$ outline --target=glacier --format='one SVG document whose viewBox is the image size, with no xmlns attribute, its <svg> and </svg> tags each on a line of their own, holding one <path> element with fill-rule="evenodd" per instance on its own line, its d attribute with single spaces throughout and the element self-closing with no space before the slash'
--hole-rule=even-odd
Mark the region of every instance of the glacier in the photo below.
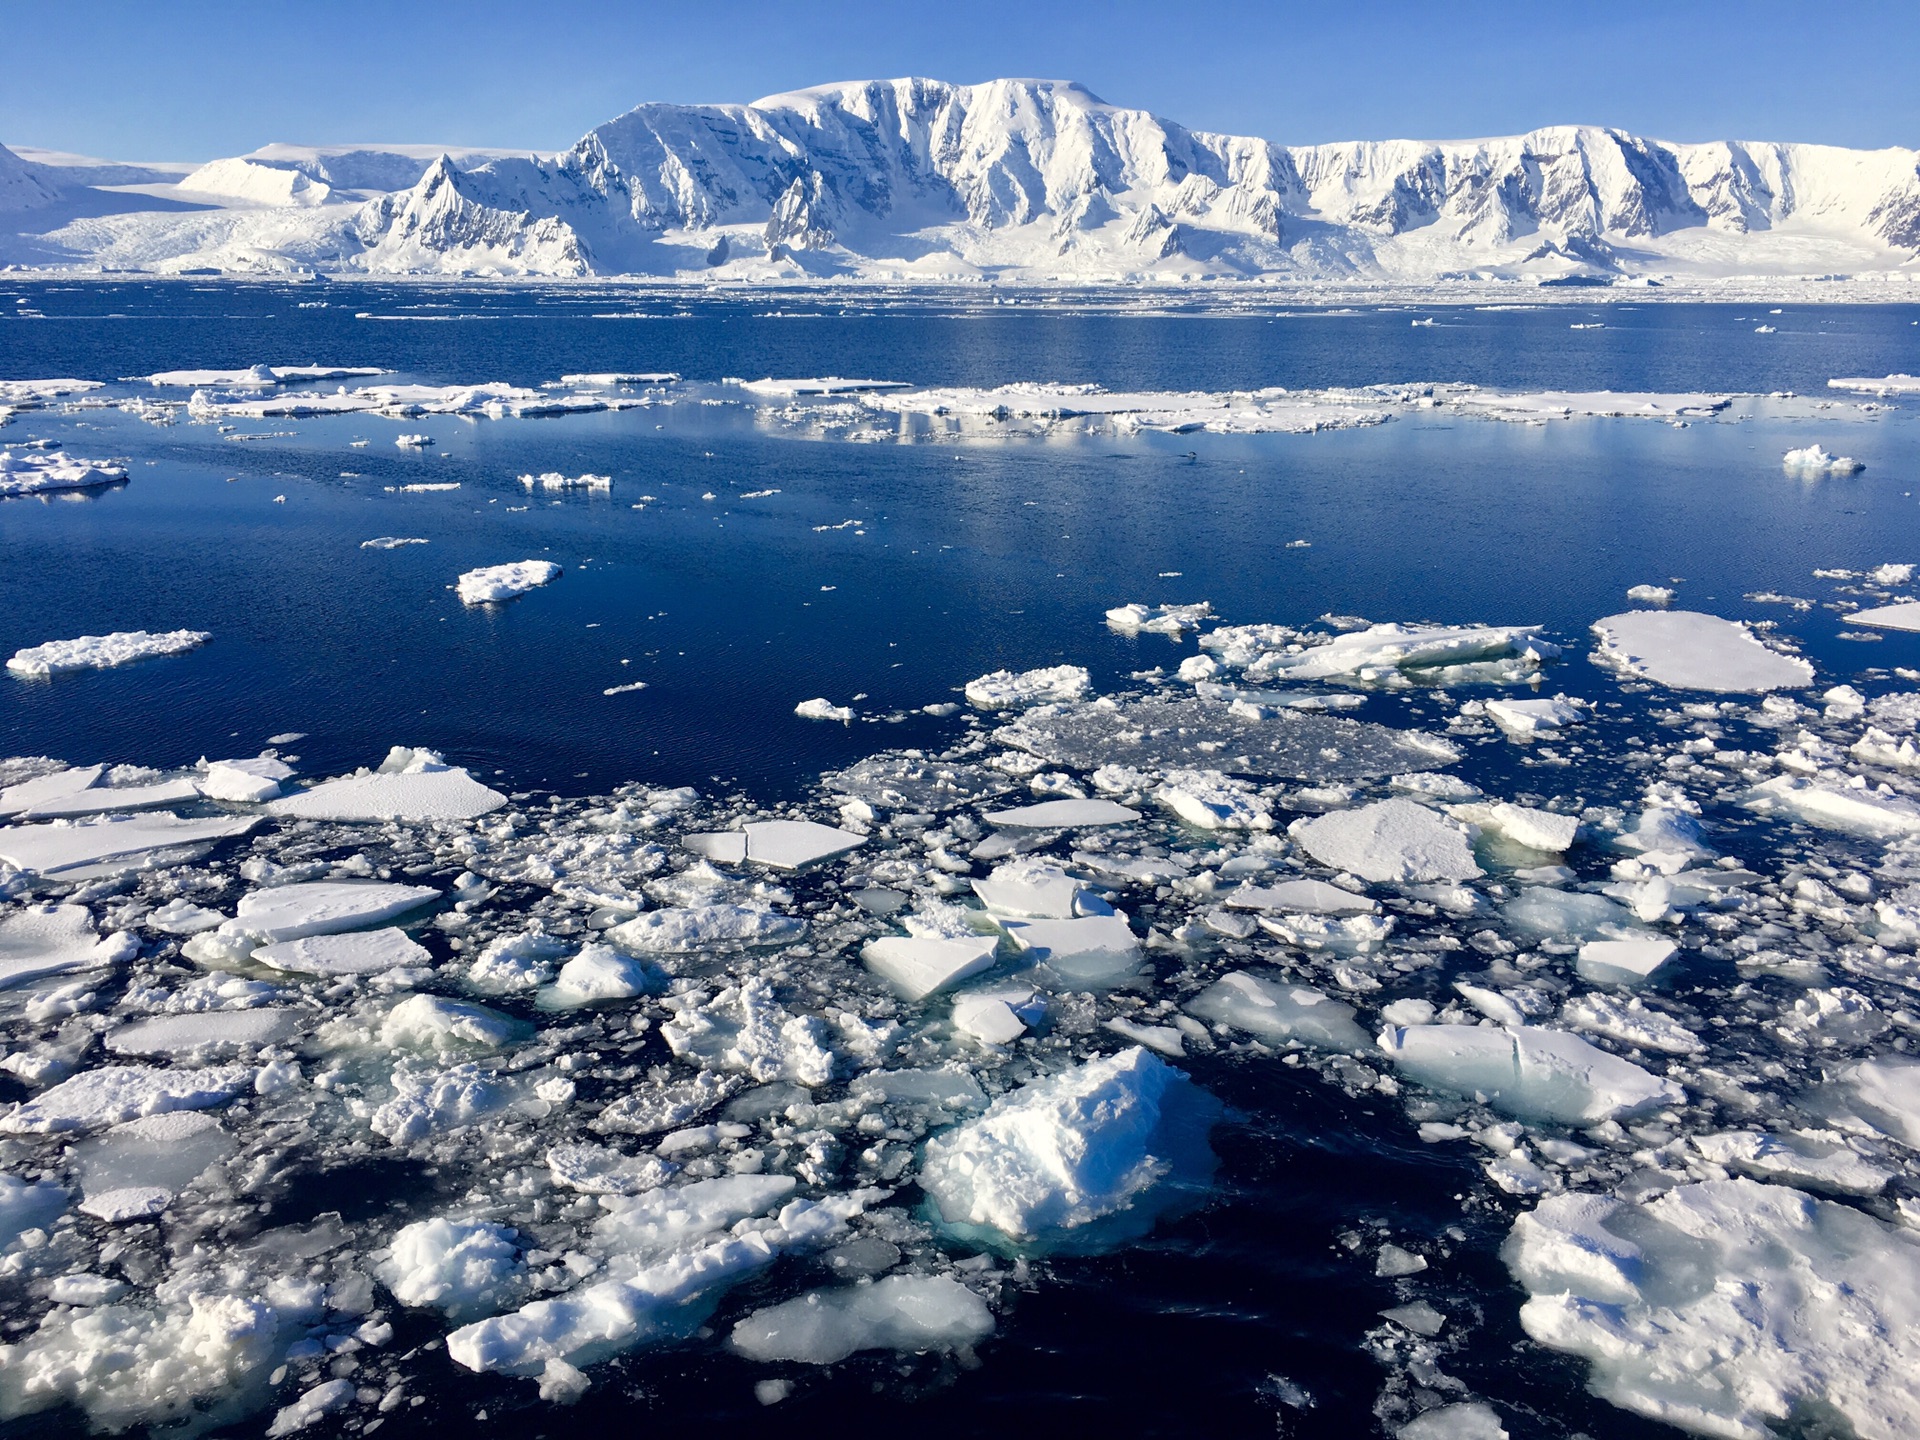
<svg viewBox="0 0 1920 1440">
<path fill-rule="evenodd" d="M 1189 129 L 1143 110 L 1111 105 L 1068 80 L 1001 79 L 971 86 L 905 77 L 812 87 L 743 104 L 644 104 L 597 127 L 560 155 L 406 145 L 323 147 L 278 144 L 200 165 L 140 166 L 0 148 L 0 263 L 31 271 L 579 278 L 638 276 L 729 282 L 1079 283 L 1227 281 L 1709 283 L 1726 277 L 1914 279 L 1920 242 L 1920 151 L 1745 141 L 1676 144 L 1599 126 L 1553 126 L 1510 137 L 1455 141 L 1385 140 L 1298 146 Z"/>
</svg>

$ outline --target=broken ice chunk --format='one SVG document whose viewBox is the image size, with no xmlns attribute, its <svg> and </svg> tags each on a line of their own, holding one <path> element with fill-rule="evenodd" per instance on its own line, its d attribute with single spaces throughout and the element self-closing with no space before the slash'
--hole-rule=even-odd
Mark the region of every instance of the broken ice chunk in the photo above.
<svg viewBox="0 0 1920 1440">
<path fill-rule="evenodd" d="M 1813 667 L 1804 660 L 1766 647 L 1745 624 L 1694 611 L 1630 611 L 1594 622 L 1592 628 L 1599 641 L 1592 659 L 1629 677 L 1648 679 L 1670 687 L 1724 693 L 1755 693 L 1808 686 L 1814 681 Z"/>
<path fill-rule="evenodd" d="M 377 1032 L 380 1043 L 388 1048 L 433 1052 L 498 1048 L 527 1039 L 532 1033 L 530 1025 L 482 1005 L 428 994 L 414 994 L 394 1006 L 381 1021 Z"/>
<path fill-rule="evenodd" d="M 203 762 L 204 773 L 198 784 L 199 791 L 208 798 L 231 803 L 259 803 L 276 798 L 280 793 L 280 782 L 293 776 L 291 767 L 276 759 L 264 756 L 248 759 Z"/>
<path fill-rule="evenodd" d="M 22 812 L 22 818 L 31 819 L 73 818 L 115 812 L 128 812 L 189 802 L 200 798 L 200 790 L 193 781 L 184 779 L 143 785 L 118 787 L 93 787 L 41 802 Z"/>
<path fill-rule="evenodd" d="M 1475 879 L 1484 873 L 1473 857 L 1468 830 L 1416 802 L 1395 798 L 1354 809 L 1295 821 L 1288 831 L 1314 859 L 1377 883 L 1396 883 Z"/>
<path fill-rule="evenodd" d="M 1531 1297 L 1520 1310 L 1522 1327 L 1540 1344 L 1589 1359 L 1593 1392 L 1630 1411 L 1704 1433 L 1759 1440 L 1791 1427 L 1791 1416 L 1820 1412 L 1844 1433 L 1884 1440 L 1920 1434 L 1920 1331 L 1914 1324 L 1914 1296 L 1920 1293 L 1920 1242 L 1856 1209 L 1739 1177 L 1679 1186 L 1643 1204 L 1591 1193 L 1553 1196 L 1517 1219 L 1502 1254 Z"/>
<path fill-rule="evenodd" d="M 848 706 L 836 706 L 822 696 L 798 702 L 793 712 L 801 718 L 846 723 L 850 723 L 854 717 L 854 711 Z"/>
<path fill-rule="evenodd" d="M 521 1301 L 525 1290 L 525 1271 L 514 1231 L 498 1225 L 436 1217 L 404 1226 L 396 1234 L 374 1272 L 401 1304 L 411 1307 L 435 1306 L 456 1322 L 491 1314 Z"/>
<path fill-rule="evenodd" d="M 1563 696 L 1528 700 L 1495 699 L 1484 702 L 1485 712 L 1504 730 L 1515 735 L 1526 736 L 1561 728 L 1580 719 L 1579 705 Z"/>
<path fill-rule="evenodd" d="M 1843 623 L 1848 625 L 1859 624 L 1875 628 L 1905 631 L 1920 631 L 1920 601 L 1906 601 L 1890 605 L 1857 611 L 1843 617 Z"/>
<path fill-rule="evenodd" d="M 460 600 L 469 606 L 510 601 L 551 582 L 561 574 L 561 566 L 551 561 L 527 560 L 474 569 L 459 576 L 456 588 Z"/>
<path fill-rule="evenodd" d="M 1424 1412 L 1395 1431 L 1395 1440 L 1511 1440 L 1493 1407 L 1483 1402 L 1457 1402 L 1440 1405 Z M 1381 1312 L 1396 1319 L 1400 1312 Z M 1418 1307 L 1403 1307 L 1404 1311 Z"/>
<path fill-rule="evenodd" d="M 656 1188 L 676 1172 L 677 1167 L 652 1155 L 627 1156 L 606 1146 L 576 1143 L 555 1146 L 546 1153 L 549 1170 L 556 1184 L 588 1194 L 629 1195 Z"/>
<path fill-rule="evenodd" d="M 104 1126 L 171 1111 L 209 1108 L 225 1104 L 253 1083 L 256 1071 L 250 1066 L 217 1066 L 198 1069 L 166 1070 L 114 1065 L 83 1071 L 0 1117 L 0 1129 L 16 1133 L 56 1133 Z"/>
<path fill-rule="evenodd" d="M 14 816 L 33 809 L 38 805 L 70 796 L 96 785 L 104 773 L 105 767 L 98 764 L 61 770 L 0 789 L 0 817 Z"/>
<path fill-rule="evenodd" d="M 1198 1017 L 1281 1042 L 1295 1041 L 1325 1049 L 1353 1053 L 1367 1049 L 1367 1037 L 1355 1022 L 1353 1010 L 1314 988 L 1260 979 L 1244 971 L 1231 972 L 1187 1004 L 1187 1010 Z"/>
<path fill-rule="evenodd" d="M 1784 452 L 1783 468 L 1790 472 L 1803 475 L 1824 475 L 1847 476 L 1861 472 L 1866 468 L 1865 464 L 1851 457 L 1831 455 L 1817 444 Z"/>
<path fill-rule="evenodd" d="M 798 870 L 824 859 L 847 852 L 866 843 L 865 836 L 809 821 L 777 820 L 750 823 L 743 827 L 746 841 L 745 858 L 749 861 L 781 869 Z"/>
<path fill-rule="evenodd" d="M 687 834 L 681 837 L 681 845 L 690 852 L 720 864 L 741 864 L 747 857 L 747 836 L 741 832 Z"/>
<path fill-rule="evenodd" d="M 1000 811 L 987 812 L 983 817 L 987 823 L 998 826 L 1028 828 L 1055 828 L 1064 829 L 1132 823 L 1140 819 L 1140 812 L 1111 801 L 1096 799 L 1062 799 Z"/>
<path fill-rule="evenodd" d="M 1153 792 L 1153 797 L 1188 823 L 1205 830 L 1234 829 L 1271 829 L 1273 822 L 1268 803 L 1246 784 L 1234 781 L 1216 771 L 1179 770 L 1168 773 L 1164 783 Z"/>
<path fill-rule="evenodd" d="M 251 1048 L 276 1043 L 305 1029 L 306 1013 L 286 1008 L 257 1008 L 157 1016 L 134 1022 L 106 1035 L 104 1045 L 109 1052 L 125 1055 L 185 1055 L 197 1052 Z"/>
<path fill-rule="evenodd" d="M 110 819 L 81 824 L 51 823 L 0 828 L 0 861 L 21 870 L 66 880 L 141 869 L 219 840 L 248 833 L 258 822 L 251 817 L 186 820 L 166 814 Z"/>
<path fill-rule="evenodd" d="M 1131 971 L 1139 955 L 1139 946 L 1124 914 L 1117 912 L 1111 915 L 1071 919 L 1005 920 L 1002 926 L 1019 949 L 1032 955 L 1058 974 L 1079 983 L 1108 983 Z"/>
<path fill-rule="evenodd" d="M 1567 1032 L 1528 1026 L 1429 1025 L 1388 1028 L 1378 1042 L 1397 1067 L 1417 1081 L 1448 1092 L 1484 1098 L 1484 1102 L 1519 1118 L 1575 1125 L 1591 1125 L 1684 1101 L 1682 1088 Z"/>
<path fill-rule="evenodd" d="M 1839 786 L 1792 775 L 1782 775 L 1753 787 L 1743 799 L 1749 807 L 1766 813 L 1784 811 L 1817 826 L 1881 838 L 1920 834 L 1920 806 L 1902 796 L 1861 786 Z"/>
<path fill-rule="evenodd" d="M 972 992 L 956 996 L 953 1005 L 953 1021 L 956 1028 L 987 1044 L 1008 1045 L 1018 1038 L 1030 1027 L 1045 1019 L 1045 1003 L 1038 993 L 1028 988 L 1016 989 Z"/>
<path fill-rule="evenodd" d="M 21 649 L 6 662 L 8 671 L 23 677 L 43 678 L 56 673 L 116 667 L 147 658 L 177 655 L 205 644 L 213 637 L 207 632 L 183 630 L 171 632 L 119 632 L 98 636 L 84 636 Z"/>
<path fill-rule="evenodd" d="M 1489 830 L 1518 846 L 1548 854 L 1560 854 L 1572 846 L 1579 830 L 1579 817 L 1504 802 L 1491 805 L 1458 806 L 1452 812 L 1455 817 Z"/>
<path fill-rule="evenodd" d="M 439 899 L 441 893 L 431 887 L 360 881 L 321 881 L 296 883 L 252 891 L 241 898 L 234 918 L 220 926 L 220 933 L 268 944 L 361 929 L 398 917 Z"/>
<path fill-rule="evenodd" d="M 712 946 L 758 947 L 785 943 L 799 938 L 807 932 L 805 920 L 738 905 L 719 905 L 667 908 L 641 914 L 606 931 L 607 938 L 623 948 L 640 953 L 688 953 Z"/>
<path fill-rule="evenodd" d="M 936 1136 L 926 1144 L 919 1180 L 941 1222 L 961 1239 L 998 1249 L 1092 1251 L 1143 1234 L 1167 1205 L 1195 1192 L 1211 1174 L 1215 1162 L 1205 1137 L 1221 1107 L 1156 1055 L 1137 1046 L 1029 1083 L 997 1098 L 983 1116 Z"/>
<path fill-rule="evenodd" d="M 562 967 L 553 984 L 542 989 L 535 1000 L 540 1009 L 567 1009 L 605 1001 L 629 999 L 663 989 L 667 978 L 658 969 L 644 961 L 622 954 L 607 945 L 587 945 Z"/>
<path fill-rule="evenodd" d="M 1670 604 L 1675 596 L 1675 590 L 1670 587 L 1647 584 L 1637 584 L 1626 590 L 1626 598 L 1639 603 L 1665 606 Z"/>
<path fill-rule="evenodd" d="M 1367 897 L 1318 880 L 1301 879 L 1285 881 L 1266 887 L 1245 885 L 1231 892 L 1226 898 L 1226 904 L 1233 908 L 1257 910 L 1276 910 L 1323 915 L 1371 914 L 1378 910 L 1378 904 Z"/>
<path fill-rule="evenodd" d="M 139 951 L 135 937 L 121 933 L 101 939 L 95 935 L 90 915 L 85 906 L 66 904 L 29 905 L 0 919 L 0 990 L 45 978 L 127 962 Z"/>
<path fill-rule="evenodd" d="M 1122 633 L 1132 634 L 1144 632 L 1175 636 L 1197 629 L 1202 621 L 1211 618 L 1213 612 L 1210 603 L 1202 601 L 1190 604 L 1151 605 L 1132 603 L 1107 610 L 1104 618 L 1109 627 Z"/>
<path fill-rule="evenodd" d="M 1076 915 L 1076 901 L 1081 892 L 1080 884 L 1057 866 L 1038 858 L 1024 857 L 998 866 L 988 877 L 970 881 L 975 894 L 996 914 L 1008 916 L 1066 919 Z"/>
<path fill-rule="evenodd" d="M 1643 983 L 1677 953 L 1677 946 L 1663 937 L 1638 940 L 1591 940 L 1582 944 L 1576 964 L 1579 975 L 1594 983 L 1632 986 Z"/>
<path fill-rule="evenodd" d="M 869 942 L 862 948 L 861 957 L 867 967 L 895 985 L 906 998 L 917 1001 L 992 967 L 997 946 L 994 938 L 956 939 L 884 936 Z"/>
<path fill-rule="evenodd" d="M 1061 665 L 1016 673 L 1005 670 L 995 671 L 967 683 L 964 692 L 967 700 L 978 708 L 992 710 L 1050 702 L 1073 701 L 1084 695 L 1090 687 L 1090 676 L 1083 666 Z"/>
<path fill-rule="evenodd" d="M 811 1291 L 787 1302 L 753 1312 L 735 1325 L 729 1340 L 733 1348 L 749 1358 L 762 1361 L 791 1361 L 820 1365 L 833 1364 L 860 1350 L 885 1349 L 918 1354 L 967 1347 L 989 1336 L 995 1327 L 992 1314 L 978 1295 L 950 1277 L 894 1274 L 865 1285 Z"/>
<path fill-rule="evenodd" d="M 1843 1105 L 1872 1128 L 1909 1146 L 1920 1149 L 1920 1062 L 1897 1054 L 1858 1063 L 1842 1072 L 1833 1089 Z"/>
<path fill-rule="evenodd" d="M 1730 1170 L 1816 1192 L 1868 1196 L 1880 1194 L 1896 1172 L 1865 1160 L 1833 1132 L 1806 1132 L 1775 1135 L 1749 1130 L 1690 1136 L 1690 1143 L 1705 1159 Z"/>
<path fill-rule="evenodd" d="M 1449 667 L 1492 665 L 1484 678 L 1525 679 L 1560 648 L 1540 638 L 1541 626 L 1417 626 L 1376 624 L 1331 637 L 1305 636 L 1306 645 L 1290 637 L 1277 644 L 1246 644 L 1260 627 L 1244 627 L 1212 632 L 1200 639 L 1201 646 L 1220 651 L 1228 663 L 1244 666 L 1249 680 L 1338 680 L 1399 685 L 1446 678 Z"/>
<path fill-rule="evenodd" d="M 464 768 L 449 765 L 435 752 L 395 746 L 378 771 L 361 773 L 317 785 L 270 802 L 268 812 L 280 816 L 351 821 L 472 819 L 507 804 L 507 797 L 473 779 Z"/>
<path fill-rule="evenodd" d="M 313 935 L 266 945 L 252 952 L 250 959 L 279 970 L 323 977 L 338 977 L 377 974 L 395 969 L 424 966 L 432 963 L 429 952 L 399 929 L 391 927 L 360 933 Z"/>
</svg>

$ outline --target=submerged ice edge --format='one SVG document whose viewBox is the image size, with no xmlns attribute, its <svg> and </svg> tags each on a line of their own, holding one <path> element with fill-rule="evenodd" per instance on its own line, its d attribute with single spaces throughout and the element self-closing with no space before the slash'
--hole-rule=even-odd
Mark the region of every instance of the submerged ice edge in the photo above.
<svg viewBox="0 0 1920 1440">
<path fill-rule="evenodd" d="M 1559 652 L 1528 628 L 1376 626 L 1310 645 L 1282 627 L 1227 626 L 1200 636 L 1208 672 L 1093 701 L 1077 667 L 980 677 L 973 726 L 949 752 L 885 751 L 831 777 L 812 805 L 768 813 L 744 799 L 631 786 L 578 801 L 503 795 L 429 752 L 397 748 L 379 768 L 304 787 L 275 755 L 210 763 L 191 776 L 5 761 L 0 981 L 10 1074 L 29 1095 L 0 1119 L 0 1262 L 26 1297 L 0 1365 L 9 1412 L 75 1404 L 96 1423 L 220 1422 L 277 1405 L 276 1433 L 403 1396 L 422 1362 L 389 1352 L 396 1306 L 445 1314 L 454 1361 L 534 1378 L 548 1400 L 576 1399 L 614 1351 L 682 1337 L 739 1281 L 793 1255 L 805 1293 L 736 1320 L 727 1341 L 739 1354 L 826 1364 L 866 1347 L 932 1352 L 979 1344 L 1035 1257 L 1123 1243 L 1206 1194 L 1214 1107 L 1180 1075 L 1287 1063 L 1354 1101 L 1387 1098 L 1422 1141 L 1479 1148 L 1478 1202 L 1520 1213 L 1508 1259 L 1534 1296 L 1521 1318 L 1539 1343 L 1589 1356 L 1607 1399 L 1699 1428 L 1754 1436 L 1797 1404 L 1833 1404 L 1864 1437 L 1911 1430 L 1920 1400 L 1862 1377 L 1915 1370 L 1897 1277 L 1919 1215 L 1920 1065 L 1909 1057 L 1920 903 L 1920 693 L 1826 690 L 1740 629 L 1685 624 L 1662 661 L 1636 633 L 1622 683 L 1700 684 L 1698 667 L 1767 665 L 1727 687 L 1787 694 L 1657 700 L 1650 716 L 1431 689 L 1535 680 Z M 1348 1247 L 1427 1309 L 1390 1331 L 1383 1351 L 1428 1374 L 1472 1323 L 1432 1236 L 1404 1233 Z M 388 1156 L 469 1178 L 386 1219 L 275 1225 L 271 1210 L 307 1177 Z M 1735 1206 L 1751 1243 L 1722 1257 L 1756 1298 L 1738 1318 L 1661 1287 L 1662 1231 L 1708 1205 Z M 1339 680 L 1447 712 L 1446 739 L 1298 711 L 1281 691 L 1226 686 L 1243 678 Z M 1618 1348 L 1674 1325 L 1728 1351 L 1686 1396 Z M 1501 798 L 1447 771 L 1516 746 L 1545 792 Z M 1793 1329 L 1802 1293 L 1845 1284 L 1863 1342 Z M 1746 1384 L 1748 1356 L 1784 1344 L 1799 1360 L 1770 1391 Z M 1805 1257 L 1788 1273 L 1754 1267 L 1787 1241 Z M 1553 1299 L 1568 1288 L 1621 1314 Z"/>
</svg>

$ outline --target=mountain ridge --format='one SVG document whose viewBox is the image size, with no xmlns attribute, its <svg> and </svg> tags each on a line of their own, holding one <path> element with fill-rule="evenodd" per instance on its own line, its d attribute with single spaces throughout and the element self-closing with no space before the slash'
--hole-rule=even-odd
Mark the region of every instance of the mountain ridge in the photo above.
<svg viewBox="0 0 1920 1440">
<path fill-rule="evenodd" d="M 135 186 L 156 209 L 65 214 L 72 181 L 0 149 L 0 207 L 20 231 L 0 238 L 0 260 L 36 267 L 409 275 L 1003 281 L 1335 279 L 1390 282 L 1503 279 L 1614 282 L 1676 276 L 1920 273 L 1920 153 L 1757 141 L 1664 142 L 1606 126 L 1547 126 L 1519 135 L 1460 141 L 1354 141 L 1305 146 L 1190 129 L 1149 112 L 1110 104 L 1074 81 L 1001 79 L 968 86 L 912 76 L 807 87 L 736 105 L 641 104 L 595 128 L 559 154 L 410 147 L 270 147 L 203 165 L 172 186 Z"/>
</svg>

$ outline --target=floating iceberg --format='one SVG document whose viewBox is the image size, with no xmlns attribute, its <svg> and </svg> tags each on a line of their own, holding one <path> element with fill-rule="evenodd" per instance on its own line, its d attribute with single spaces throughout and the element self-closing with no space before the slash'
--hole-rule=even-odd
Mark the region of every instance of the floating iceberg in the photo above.
<svg viewBox="0 0 1920 1440">
<path fill-rule="evenodd" d="M 1598 620 L 1592 627 L 1600 642 L 1593 659 L 1630 677 L 1648 679 L 1670 687 L 1726 693 L 1754 693 L 1810 686 L 1814 668 L 1805 660 L 1767 648 L 1741 623 L 1691 611 L 1632 611 Z"/>
<path fill-rule="evenodd" d="M 203 645 L 213 637 L 207 632 L 183 630 L 171 632 L 117 632 L 100 636 L 82 636 L 71 640 L 50 642 L 18 651 L 7 662 L 7 668 L 17 675 L 40 677 L 62 672 L 115 667 L 147 658 L 180 654 Z"/>
<path fill-rule="evenodd" d="M 461 574 L 456 587 L 461 602 L 470 605 L 503 602 L 514 599 L 551 582 L 561 574 L 561 567 L 552 561 L 525 560 L 475 569 Z"/>
</svg>

